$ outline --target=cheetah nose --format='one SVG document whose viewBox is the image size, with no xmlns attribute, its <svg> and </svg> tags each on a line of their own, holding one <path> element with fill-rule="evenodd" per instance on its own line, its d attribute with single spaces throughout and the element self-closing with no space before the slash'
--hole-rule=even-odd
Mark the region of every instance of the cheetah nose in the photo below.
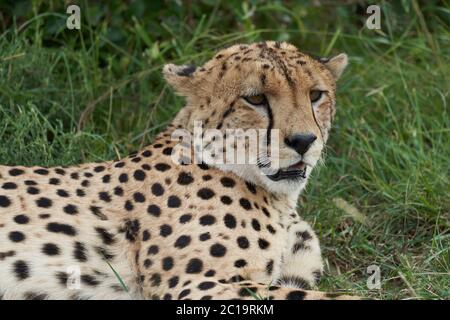
<svg viewBox="0 0 450 320">
<path fill-rule="evenodd" d="M 294 134 L 286 138 L 285 139 L 285 143 L 294 150 L 301 155 L 302 155 L 307 152 L 312 144 L 317 138 L 317 136 L 311 133 L 301 133 L 299 134 Z"/>
</svg>

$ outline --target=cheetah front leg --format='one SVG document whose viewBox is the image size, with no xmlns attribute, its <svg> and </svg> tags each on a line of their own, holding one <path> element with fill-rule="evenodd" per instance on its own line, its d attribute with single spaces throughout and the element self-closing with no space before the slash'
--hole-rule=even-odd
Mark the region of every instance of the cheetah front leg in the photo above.
<svg viewBox="0 0 450 320">
<path fill-rule="evenodd" d="M 286 287 L 309 289 L 318 283 L 323 271 L 323 262 L 321 256 L 321 252 L 318 239 L 310 225 L 304 221 L 297 221 L 289 226 L 288 231 L 287 249 L 283 256 L 280 275 L 275 284 Z"/>
<path fill-rule="evenodd" d="M 208 278 L 203 278 L 192 281 L 180 288 L 157 298 L 168 299 L 178 299 L 182 300 L 186 299 L 195 300 L 232 300 L 236 299 L 251 300 L 324 300 L 337 299 L 341 300 L 352 299 L 354 297 L 324 292 L 289 288 L 278 286 L 271 286 L 264 284 L 251 281 L 246 281 L 231 283 L 224 283 Z M 147 298 L 155 298 L 153 294 Z"/>
</svg>

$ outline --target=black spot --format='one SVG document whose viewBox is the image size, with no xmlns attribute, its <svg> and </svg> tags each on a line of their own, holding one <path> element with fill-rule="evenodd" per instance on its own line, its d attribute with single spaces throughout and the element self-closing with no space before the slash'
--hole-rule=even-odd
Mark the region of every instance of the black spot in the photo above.
<svg viewBox="0 0 450 320">
<path fill-rule="evenodd" d="M 125 163 L 123 162 L 117 162 L 114 166 L 114 167 L 119 168 L 121 168 L 125 166 Z"/>
<path fill-rule="evenodd" d="M 177 208 L 181 206 L 181 201 L 179 197 L 173 195 L 168 198 L 167 204 L 169 208 Z"/>
<path fill-rule="evenodd" d="M 70 174 L 70 177 L 75 180 L 78 180 L 79 178 L 79 174 L 76 172 L 74 172 Z"/>
<path fill-rule="evenodd" d="M 208 174 L 203 176 L 202 177 L 202 178 L 204 181 L 208 181 L 212 179 L 212 176 Z"/>
<path fill-rule="evenodd" d="M 201 282 L 198 286 L 199 289 L 202 290 L 208 290 L 215 287 L 216 284 L 214 282 L 210 281 L 204 281 L 206 282 Z"/>
<path fill-rule="evenodd" d="M 142 239 L 143 241 L 147 241 L 149 240 L 151 236 L 149 231 L 148 230 L 144 230 L 142 235 Z"/>
<path fill-rule="evenodd" d="M 312 238 L 311 234 L 307 231 L 302 231 L 304 232 L 298 232 L 297 231 L 296 236 L 299 238 L 304 241 L 306 241 L 312 239 Z"/>
<path fill-rule="evenodd" d="M 108 192 L 100 192 L 99 195 L 100 200 L 107 202 L 111 202 L 111 197 Z"/>
<path fill-rule="evenodd" d="M 271 260 L 267 263 L 266 267 L 266 271 L 268 275 L 271 275 L 273 271 L 274 262 L 275 261 Z"/>
<path fill-rule="evenodd" d="M 237 238 L 237 241 L 238 245 L 241 249 L 245 249 L 249 248 L 250 244 L 248 240 L 245 236 L 241 236 Z"/>
<path fill-rule="evenodd" d="M 128 180 L 128 175 L 126 173 L 122 173 L 121 175 L 120 173 L 118 180 L 119 178 L 119 182 L 124 183 L 126 183 Z"/>
<path fill-rule="evenodd" d="M 146 202 L 145 201 L 145 197 L 142 193 L 138 192 L 137 192 L 133 194 L 134 201 L 140 203 Z"/>
<path fill-rule="evenodd" d="M 197 196 L 204 200 L 208 200 L 212 198 L 215 194 L 211 189 L 207 188 L 202 188 L 197 192 Z"/>
<path fill-rule="evenodd" d="M 59 185 L 61 184 L 61 180 L 57 178 L 50 178 L 49 180 L 49 184 L 54 185 Z"/>
<path fill-rule="evenodd" d="M 149 205 L 147 209 L 147 212 L 151 215 L 156 216 L 154 217 L 159 217 L 161 213 L 161 209 L 156 205 Z"/>
<path fill-rule="evenodd" d="M 84 197 L 86 195 L 84 191 L 85 190 L 80 189 L 76 189 L 76 192 L 77 196 L 82 197 Z"/>
<path fill-rule="evenodd" d="M 23 280 L 29 277 L 29 268 L 25 261 L 21 260 L 17 260 L 14 264 L 14 272 L 18 280 Z"/>
<path fill-rule="evenodd" d="M 105 174 L 102 178 L 102 182 L 105 183 L 109 183 L 111 179 L 111 177 L 108 173 L 106 176 Z"/>
<path fill-rule="evenodd" d="M 163 149 L 162 153 L 165 155 L 166 155 L 170 156 L 172 153 L 172 149 L 173 151 L 172 147 L 167 147 Z"/>
<path fill-rule="evenodd" d="M 128 241 L 133 242 L 135 241 L 140 229 L 140 224 L 139 220 L 135 219 L 133 220 L 129 220 L 125 222 L 125 232 L 126 230 L 125 236 Z"/>
<path fill-rule="evenodd" d="M 191 214 L 183 214 L 181 217 L 180 215 L 179 222 L 183 224 L 189 222 L 191 220 L 192 216 Z"/>
<path fill-rule="evenodd" d="M 211 256 L 216 257 L 223 257 L 226 253 L 227 249 L 221 244 L 217 243 L 210 247 L 210 252 Z"/>
<path fill-rule="evenodd" d="M 266 249 L 268 248 L 270 244 L 267 240 L 261 238 L 258 240 L 258 244 L 261 249 Z"/>
<path fill-rule="evenodd" d="M 78 213 L 78 209 L 75 205 L 69 204 L 70 205 L 66 205 L 63 209 L 66 214 L 68 214 L 73 215 Z"/>
<path fill-rule="evenodd" d="M 148 269 L 148 268 L 152 266 L 153 264 L 152 260 L 148 259 L 145 259 L 144 262 L 144 267 Z"/>
<path fill-rule="evenodd" d="M 283 276 L 278 280 L 280 284 L 281 283 L 282 283 L 291 287 L 295 287 L 297 288 L 309 290 L 311 288 L 308 282 L 304 279 L 300 277 L 296 276 Z"/>
<path fill-rule="evenodd" d="M 208 270 L 205 274 L 204 273 L 205 277 L 212 277 L 216 274 L 215 270 Z"/>
<path fill-rule="evenodd" d="M 27 188 L 27 193 L 33 195 L 39 194 L 40 192 L 40 190 L 38 188 L 31 186 Z"/>
<path fill-rule="evenodd" d="M 230 205 L 232 203 L 232 199 L 228 196 L 221 196 L 221 198 L 220 199 L 223 204 Z"/>
<path fill-rule="evenodd" d="M 43 246 L 42 251 L 43 253 L 47 255 L 52 256 L 59 255 L 60 251 L 59 247 L 56 245 L 52 243 L 47 243 Z"/>
<path fill-rule="evenodd" d="M 142 156 L 145 157 L 150 157 L 152 154 L 153 153 L 149 150 L 144 150 L 146 151 L 142 152 Z"/>
<path fill-rule="evenodd" d="M 139 157 L 134 157 L 134 159 L 133 157 L 131 161 L 135 163 L 137 163 L 141 161 L 141 158 Z"/>
<path fill-rule="evenodd" d="M 179 277 L 177 276 L 175 276 L 173 277 L 168 280 L 169 288 L 173 288 L 177 285 L 179 281 Z"/>
<path fill-rule="evenodd" d="M 152 286 L 159 286 L 161 283 L 161 276 L 157 273 L 153 274 L 152 275 L 149 280 L 150 280 Z"/>
<path fill-rule="evenodd" d="M 159 183 L 154 183 L 151 188 L 152 193 L 156 196 L 162 196 L 164 193 L 164 187 Z"/>
<path fill-rule="evenodd" d="M 251 210 L 252 208 L 251 204 L 247 199 L 243 198 L 242 197 L 239 201 L 240 205 L 246 210 Z"/>
<path fill-rule="evenodd" d="M 201 225 L 206 226 L 214 224 L 216 222 L 216 218 L 213 216 L 209 214 L 207 214 L 200 217 L 200 223 Z"/>
<path fill-rule="evenodd" d="M 155 166 L 156 170 L 163 172 L 164 172 L 170 169 L 171 167 L 171 166 L 165 163 L 157 163 Z"/>
<path fill-rule="evenodd" d="M 52 200 L 48 198 L 42 197 L 36 200 L 36 202 L 37 206 L 43 208 L 48 208 L 52 206 Z"/>
<path fill-rule="evenodd" d="M 270 224 L 266 226 L 267 230 L 272 234 L 275 234 L 276 232 L 276 231 Z"/>
<path fill-rule="evenodd" d="M 176 240 L 175 245 L 176 248 L 180 249 L 184 248 L 189 245 L 191 241 L 191 237 L 186 235 L 182 235 Z"/>
<path fill-rule="evenodd" d="M 105 229 L 101 227 L 96 227 L 95 229 L 102 241 L 105 245 L 110 245 L 114 243 L 115 242 L 114 235 L 109 232 Z"/>
<path fill-rule="evenodd" d="M 199 166 L 198 167 L 203 170 L 208 170 L 209 168 L 210 167 L 206 164 L 202 163 L 197 165 Z"/>
<path fill-rule="evenodd" d="M 264 214 L 268 217 L 270 217 L 271 216 L 269 211 L 264 207 L 263 206 L 262 210 Z"/>
<path fill-rule="evenodd" d="M 211 237 L 209 232 L 205 232 L 207 233 L 204 233 L 199 236 L 199 240 L 202 241 L 206 241 L 210 239 Z"/>
<path fill-rule="evenodd" d="M 120 186 L 116 186 L 114 189 L 114 194 L 118 196 L 123 196 L 124 192 L 123 190 Z"/>
<path fill-rule="evenodd" d="M 229 213 L 224 216 L 224 223 L 226 227 L 230 229 L 234 229 L 235 228 L 237 223 L 235 217 Z"/>
<path fill-rule="evenodd" d="M 96 286 L 100 283 L 92 276 L 87 274 L 83 274 L 82 276 L 81 274 L 81 281 L 85 284 L 86 284 L 90 286 Z"/>
<path fill-rule="evenodd" d="M 141 170 L 136 170 L 133 175 L 134 177 L 137 181 L 141 181 L 145 180 L 146 176 L 145 172 Z"/>
<path fill-rule="evenodd" d="M 55 171 L 57 174 L 61 175 L 65 175 L 65 170 L 60 168 L 56 168 Z"/>
<path fill-rule="evenodd" d="M 29 221 L 30 220 L 28 216 L 21 214 L 22 215 L 18 215 L 14 217 L 14 221 L 18 224 L 27 224 Z"/>
<path fill-rule="evenodd" d="M 11 200 L 6 196 L 0 195 L 0 207 L 9 207 L 11 204 Z"/>
<path fill-rule="evenodd" d="M 30 186 L 34 186 L 38 184 L 34 181 L 32 180 L 31 180 L 26 180 L 24 181 L 25 185 Z"/>
<path fill-rule="evenodd" d="M 235 186 L 235 182 L 234 179 L 227 177 L 222 177 L 220 180 L 220 181 L 224 187 L 229 188 L 231 188 Z"/>
<path fill-rule="evenodd" d="M 62 189 L 58 189 L 57 191 L 57 195 L 61 197 L 69 197 L 69 193 L 66 191 Z"/>
<path fill-rule="evenodd" d="M 183 172 L 180 173 L 177 180 L 178 184 L 183 185 L 187 185 L 191 184 L 194 180 L 191 174 L 183 171 Z"/>
<path fill-rule="evenodd" d="M 85 245 L 83 243 L 76 241 L 74 247 L 73 255 L 75 259 L 81 262 L 85 262 L 87 261 L 87 257 Z"/>
<path fill-rule="evenodd" d="M 173 258 L 171 257 L 164 257 L 162 261 L 162 266 L 163 270 L 168 271 L 172 269 L 174 264 Z"/>
<path fill-rule="evenodd" d="M 236 260 L 234 264 L 235 267 L 237 268 L 241 268 L 246 266 L 247 264 L 247 262 L 243 259 L 238 259 L 240 260 Z"/>
<path fill-rule="evenodd" d="M 135 208 L 134 207 L 131 201 L 130 200 L 126 200 L 124 207 L 126 209 L 124 210 L 131 211 Z"/>
<path fill-rule="evenodd" d="M 17 184 L 11 182 L 7 182 L 3 184 L 2 187 L 3 189 L 10 190 L 17 189 Z"/>
<path fill-rule="evenodd" d="M 13 231 L 9 233 L 9 239 L 13 242 L 20 242 L 24 240 L 25 240 L 25 235 L 21 232 L 17 231 Z"/>
<path fill-rule="evenodd" d="M 151 170 L 151 166 L 148 164 L 142 164 L 141 168 L 147 171 Z"/>
<path fill-rule="evenodd" d="M 151 245 L 147 250 L 147 254 L 150 255 L 155 255 L 159 253 L 159 247 L 156 245 Z"/>
<path fill-rule="evenodd" d="M 59 282 L 62 286 L 67 287 L 68 278 L 69 278 L 68 274 L 65 272 L 58 272 L 57 271 L 56 276 Z"/>
<path fill-rule="evenodd" d="M 172 300 L 172 295 L 170 293 L 166 293 L 165 295 L 164 293 L 163 300 Z"/>
<path fill-rule="evenodd" d="M 93 215 L 94 215 L 99 218 L 99 219 L 105 221 L 103 220 L 108 220 L 107 216 L 101 212 L 101 208 L 99 207 L 94 206 L 90 206 L 89 208 Z"/>
<path fill-rule="evenodd" d="M 33 292 L 26 292 L 24 295 L 24 299 L 27 300 L 43 300 L 48 299 L 48 295 L 44 294 L 40 294 Z"/>
<path fill-rule="evenodd" d="M 94 172 L 98 172 L 97 173 L 101 172 L 105 170 L 105 166 L 97 166 L 94 168 Z"/>
<path fill-rule="evenodd" d="M 256 194 L 257 192 L 257 191 L 254 184 L 247 181 L 245 183 L 247 188 L 251 193 Z"/>
<path fill-rule="evenodd" d="M 255 231 L 260 231 L 261 229 L 261 227 L 259 221 L 256 219 L 252 219 L 252 223 L 251 221 L 252 226 Z"/>
<path fill-rule="evenodd" d="M 188 263 L 186 269 L 186 273 L 192 274 L 196 274 L 201 272 L 203 268 L 203 263 L 200 259 L 196 258 L 192 258 Z"/>
<path fill-rule="evenodd" d="M 170 225 L 166 224 L 165 224 L 160 227 L 160 234 L 162 237 L 166 237 L 170 235 L 172 232 L 172 227 Z"/>
<path fill-rule="evenodd" d="M 53 222 L 47 224 L 47 230 L 51 232 L 58 233 L 62 233 L 66 235 L 73 236 L 75 236 L 77 233 L 74 227 L 70 226 L 70 225 Z"/>
<path fill-rule="evenodd" d="M 303 291 L 299 290 L 295 290 L 288 293 L 286 297 L 287 300 L 304 300 L 306 293 Z"/>
<path fill-rule="evenodd" d="M 14 168 L 10 170 L 9 171 L 9 175 L 14 176 L 18 176 L 24 173 L 24 170 L 15 168 Z"/>
<path fill-rule="evenodd" d="M 197 66 L 189 64 L 191 65 L 184 65 L 182 69 L 177 71 L 177 75 L 187 77 L 192 75 L 196 70 L 196 67 Z"/>
<path fill-rule="evenodd" d="M 185 289 L 181 291 L 178 297 L 178 299 L 181 299 L 189 295 L 191 291 L 190 289 Z"/>
</svg>

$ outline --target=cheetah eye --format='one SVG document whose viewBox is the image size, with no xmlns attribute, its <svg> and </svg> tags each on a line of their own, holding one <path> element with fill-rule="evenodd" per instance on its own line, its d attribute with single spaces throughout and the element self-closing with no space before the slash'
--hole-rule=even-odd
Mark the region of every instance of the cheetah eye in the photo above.
<svg viewBox="0 0 450 320">
<path fill-rule="evenodd" d="M 323 91 L 319 90 L 311 90 L 310 93 L 310 101 L 313 103 L 317 102 L 318 101 L 319 101 L 323 94 Z"/>
<path fill-rule="evenodd" d="M 256 95 L 244 97 L 243 98 L 244 100 L 250 104 L 256 106 L 261 106 L 266 104 L 267 100 L 265 95 L 263 94 L 260 94 Z"/>
</svg>

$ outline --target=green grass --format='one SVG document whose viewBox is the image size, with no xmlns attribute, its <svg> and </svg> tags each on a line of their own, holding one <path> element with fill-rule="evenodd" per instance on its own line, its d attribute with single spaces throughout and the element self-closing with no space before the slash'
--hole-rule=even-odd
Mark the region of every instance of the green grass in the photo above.
<svg viewBox="0 0 450 320">
<path fill-rule="evenodd" d="M 450 55 L 449 6 L 447 1 L 408 1 L 382 2 L 382 31 L 369 30 L 364 27 L 364 18 L 358 5 L 324 5 L 316 7 L 306 2 L 253 2 L 217 1 L 195 1 L 190 9 L 173 2 L 168 6 L 156 1 L 129 1 L 129 7 L 121 1 L 109 1 L 107 6 L 80 1 L 83 21 L 80 32 L 65 29 L 65 10 L 60 1 L 13 1 L 0 4 L 0 163 L 49 166 L 110 159 L 123 156 L 147 144 L 175 115 L 183 103 L 164 83 L 160 71 L 165 62 L 204 62 L 219 48 L 233 43 L 269 39 L 290 41 L 306 52 L 319 56 L 346 52 L 350 57 L 350 65 L 339 83 L 337 116 L 327 149 L 325 165 L 318 168 L 301 200 L 300 214 L 313 224 L 321 240 L 327 273 L 319 287 L 323 290 L 343 291 L 381 299 L 450 299 L 449 245 L 450 203 L 448 182 L 450 151 L 448 99 L 449 91 Z M 367 290 L 367 267 L 373 263 L 381 268 L 381 290 Z"/>
</svg>

